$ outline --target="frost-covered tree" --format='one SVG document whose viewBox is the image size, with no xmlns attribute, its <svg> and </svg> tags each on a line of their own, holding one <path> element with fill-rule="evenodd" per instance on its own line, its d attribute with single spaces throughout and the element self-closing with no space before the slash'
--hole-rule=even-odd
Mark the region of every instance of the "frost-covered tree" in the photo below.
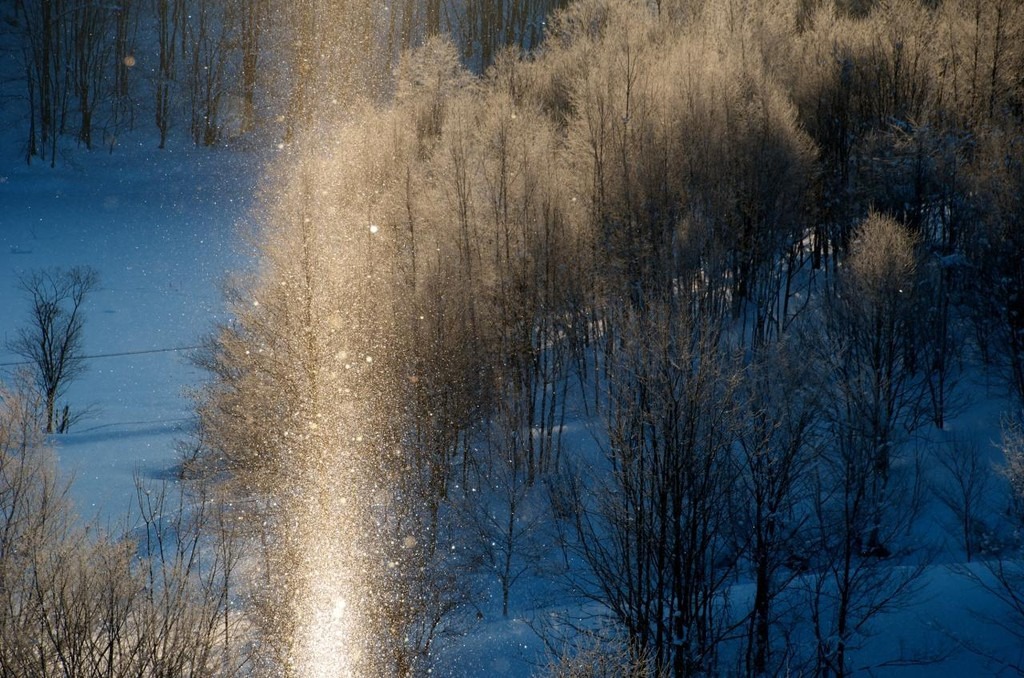
<svg viewBox="0 0 1024 678">
<path fill-rule="evenodd" d="M 240 676 L 247 664 L 239 617 L 230 611 L 230 598 L 234 593 L 234 569 L 238 562 L 232 523 L 208 496 L 183 493 L 172 499 L 164 489 L 139 487 L 140 523 L 131 522 L 131 533 L 109 535 L 81 521 L 69 500 L 69 485 L 60 478 L 52 451 L 45 445 L 39 424 L 42 406 L 31 390 L 0 387 L 0 610 L 0 674 L 12 676 L 88 675 L 183 676 Z"/>
<path fill-rule="evenodd" d="M 809 596 L 811 620 L 817 645 L 816 670 L 826 675 L 842 676 L 848 674 L 850 653 L 871 619 L 907 600 L 924 560 L 919 556 L 915 567 L 893 568 L 888 559 L 909 554 L 908 531 L 920 510 L 923 483 L 916 458 L 907 447 L 908 435 L 919 423 L 923 392 L 914 364 L 912 301 L 915 264 L 914 237 L 894 219 L 873 214 L 857 229 L 834 295 L 828 299 L 821 329 L 823 341 L 817 356 L 827 390 L 823 400 L 827 447 L 809 473 L 814 499 L 810 520 L 813 575 L 804 579 Z"/>
<path fill-rule="evenodd" d="M 916 261 L 916 239 L 903 225 L 881 214 L 872 214 L 857 228 L 845 266 L 841 269 L 836 291 L 826 303 L 823 327 L 826 344 L 822 352 L 827 377 L 832 385 L 827 407 L 832 439 L 839 454 L 865 460 L 856 466 L 865 472 L 865 500 L 880 513 L 889 499 L 888 481 L 891 468 L 908 434 L 920 425 L 925 394 L 916 364 L 914 300 Z M 877 535 L 881 519 L 861 537 L 867 550 L 887 548 Z"/>
<path fill-rule="evenodd" d="M 401 165 L 389 163 L 374 140 L 385 139 L 401 155 L 406 138 L 386 135 L 402 118 L 365 116 L 336 124 L 337 148 L 291 154 L 292 165 L 277 177 L 258 240 L 262 267 L 256 276 L 237 285 L 231 297 L 234 321 L 220 330 L 201 359 L 214 376 L 199 405 L 209 472 L 220 473 L 230 493 L 248 503 L 261 545 L 262 577 L 251 582 L 251 614 L 260 642 L 259 664 L 269 670 L 300 676 L 325 662 L 351 662 L 338 670 L 403 675 L 429 665 L 433 643 L 462 606 L 470 588 L 456 585 L 461 551 L 450 548 L 449 512 L 443 509 L 452 484 L 452 464 L 465 439 L 461 432 L 476 374 L 461 371 L 477 364 L 450 342 L 464 339 L 452 317 L 459 318 L 464 309 L 450 306 L 444 281 L 429 279 L 430 267 L 417 263 L 417 284 L 410 290 L 402 223 L 391 219 L 401 211 L 393 197 L 408 178 Z M 316 135 L 295 140 L 298 148 L 319 148 Z"/>
</svg>

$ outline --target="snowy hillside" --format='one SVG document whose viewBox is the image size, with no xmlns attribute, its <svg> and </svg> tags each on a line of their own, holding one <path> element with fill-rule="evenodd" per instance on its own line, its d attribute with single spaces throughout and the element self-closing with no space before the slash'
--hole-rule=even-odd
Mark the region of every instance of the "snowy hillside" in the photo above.
<svg viewBox="0 0 1024 678">
<path fill-rule="evenodd" d="M 189 364 L 189 349 L 223 320 L 223 285 L 231 271 L 244 270 L 251 262 L 239 235 L 252 201 L 260 164 L 252 155 L 225 151 L 157 151 L 148 143 L 114 153 L 83 153 L 76 162 L 57 167 L 11 165 L 0 179 L 0 314 L 6 339 L 28 320 L 29 305 L 18 285 L 19 277 L 34 270 L 56 267 L 90 266 L 99 273 L 99 286 L 86 302 L 84 353 L 89 356 L 86 373 L 68 392 L 67 404 L 82 416 L 69 435 L 61 436 L 57 444 L 63 469 L 75 475 L 74 495 L 84 516 L 98 515 L 102 521 L 122 516 L 135 500 L 133 473 L 149 479 L 172 477 L 178 460 L 175 441 L 186 437 L 193 415 L 188 393 L 203 376 Z M 9 377 L 24 359 L 9 352 L 5 341 L 0 350 L 4 373 Z"/>
<path fill-rule="evenodd" d="M 74 475 L 73 495 L 83 516 L 116 522 L 135 503 L 134 473 L 147 480 L 173 479 L 179 459 L 176 443 L 186 437 L 194 414 L 186 393 L 205 377 L 188 363 L 188 348 L 223 320 L 222 285 L 229 273 L 251 265 L 251 251 L 239 236 L 239 224 L 247 221 L 259 169 L 253 155 L 225 150 L 175 153 L 138 151 L 131 153 L 86 155 L 78 167 L 11 169 L 0 184 L 2 256 L 0 310 L 8 333 L 26 313 L 26 304 L 17 291 L 18 274 L 38 267 L 88 265 L 98 269 L 101 283 L 87 305 L 86 345 L 89 367 L 67 396 L 72 407 L 90 410 L 69 434 L 54 438 L 63 471 Z M 1017 638 L 1002 631 L 998 622 L 1004 611 L 956 567 L 957 546 L 953 544 L 927 572 L 913 608 L 880 617 L 854 665 L 874 676 L 958 676 L 988 672 L 984 658 L 967 647 L 1014 662 Z M 441 648 L 436 676 L 528 676 L 545 665 L 544 646 L 531 627 L 549 615 L 566 613 L 578 604 L 571 599 L 556 601 L 547 583 L 526 579 L 517 585 L 511 620 L 502 621 L 495 600 L 481 606 L 481 619 L 469 628 L 467 636 Z M 979 380 L 970 393 L 978 403 L 947 427 L 986 444 L 998 436 L 998 389 Z M 951 517 L 934 501 L 927 520 L 946 525 Z M 0 363 L 19 362 L 19 357 L 5 352 Z M 974 565 L 970 570 L 988 582 L 986 570 Z M 586 444 L 586 433 L 575 438 L 576 444 Z"/>
<path fill-rule="evenodd" d="M 385 6 L 246 0 L 104 5 L 77 0 L 53 17 L 49 3 L 0 9 L 0 95 L 0 166 L 0 518 L 0 659 L 50 678 L 76 641 L 107 663 L 110 674 L 151 675 L 181 641 L 173 674 L 233 676 L 508 676 L 890 676 L 1024 675 L 1024 80 L 1024 5 L 954 1 L 712 3 L 582 0 L 543 20 L 562 0 L 463 0 L 447 15 L 436 0 Z M 34 370 L 20 333 L 32 327 L 29 276 L 78 269 L 97 274 L 83 304 L 82 372 L 56 403 L 71 425 L 47 436 L 78 513 L 66 523 L 38 425 L 45 396 L 24 410 L 16 385 Z M 135 506 L 141 486 L 194 490 L 186 505 Z M 535 47 L 542 29 L 555 38 L 527 58 L 499 46 Z M 0 661 L 0 678 L 23 676 Z"/>
</svg>

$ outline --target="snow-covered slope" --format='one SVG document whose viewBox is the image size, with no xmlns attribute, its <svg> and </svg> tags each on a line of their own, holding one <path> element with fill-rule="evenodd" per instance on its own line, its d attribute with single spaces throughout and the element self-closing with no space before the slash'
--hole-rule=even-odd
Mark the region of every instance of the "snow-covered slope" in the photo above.
<svg viewBox="0 0 1024 678">
<path fill-rule="evenodd" d="M 75 477 L 72 492 L 83 515 L 108 523 L 118 522 L 133 504 L 136 472 L 144 478 L 171 478 L 179 456 L 175 444 L 187 434 L 192 406 L 185 393 L 204 378 L 188 361 L 188 349 L 224 317 L 221 286 L 229 272 L 251 266 L 253 253 L 239 235 L 239 227 L 249 219 L 262 160 L 252 152 L 228 149 L 159 151 L 144 145 L 114 152 L 83 154 L 54 169 L 41 165 L 11 167 L 0 175 L 0 339 L 10 338 L 26 320 L 27 304 L 16 286 L 21 273 L 48 267 L 91 266 L 97 270 L 101 284 L 86 301 L 85 349 L 89 367 L 66 396 L 73 411 L 89 410 L 67 435 L 55 437 L 61 468 Z M 913 606 L 878 617 L 861 648 L 853 652 L 853 665 L 864 675 L 919 676 L 989 675 L 1008 671 L 1007 665 L 1021 662 L 1017 639 L 999 625 L 1006 612 L 979 582 L 991 579 L 984 567 L 958 568 L 959 553 L 951 537 L 948 551 L 926 571 Z M 544 664 L 544 645 L 532 630 L 544 617 L 575 610 L 580 601 L 557 597 L 547 581 L 525 578 L 514 587 L 510 619 L 500 617 L 500 600 L 479 601 L 480 617 L 463 638 L 444 643 L 437 656 L 440 676 L 528 676 Z M 975 402 L 944 431 L 930 433 L 937 440 L 954 434 L 976 441 L 993 457 L 1000 411 L 1007 406 L 998 386 L 981 379 L 963 382 Z M 0 344 L 3 377 L 10 377 L 21 359 Z M 935 501 L 924 524 L 945 525 L 945 509 Z M 742 582 L 733 593 L 744 596 Z"/>
<path fill-rule="evenodd" d="M 73 413 L 85 413 L 68 434 L 55 439 L 63 470 L 74 474 L 73 495 L 84 517 L 116 518 L 127 511 L 135 494 L 133 473 L 152 478 L 166 474 L 177 461 L 175 442 L 187 429 L 192 408 L 185 392 L 203 377 L 188 361 L 190 348 L 222 318 L 222 284 L 227 273 L 247 266 L 247 257 L 236 230 L 251 206 L 259 164 L 251 154 L 223 151 L 161 151 L 142 145 L 112 153 L 94 152 L 74 158 L 75 162 L 51 169 L 43 163 L 11 167 L 0 175 L 0 354 L 4 377 L 11 375 L 22 358 L 9 352 L 5 342 L 28 320 L 28 304 L 18 287 L 19 276 L 27 272 L 52 267 L 90 266 L 99 273 L 99 286 L 85 301 L 84 351 L 89 357 L 86 371 L 72 386 L 65 400 Z"/>
</svg>

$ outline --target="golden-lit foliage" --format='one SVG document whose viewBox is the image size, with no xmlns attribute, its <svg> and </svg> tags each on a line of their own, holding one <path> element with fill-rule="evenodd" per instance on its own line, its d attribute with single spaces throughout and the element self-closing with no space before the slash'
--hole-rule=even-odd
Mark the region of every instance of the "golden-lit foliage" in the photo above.
<svg viewBox="0 0 1024 678">
<path fill-rule="evenodd" d="M 557 510 L 575 520 L 575 555 L 592 570 L 581 578 L 627 634 L 623 656 L 594 654 L 594 671 L 718 672 L 722 639 L 735 634 L 716 602 L 735 575 L 755 580 L 744 670 L 757 675 L 783 670 L 773 602 L 793 568 L 807 568 L 816 646 L 800 671 L 844 675 L 857 626 L 898 598 L 907 581 L 875 566 L 904 535 L 909 514 L 895 476 L 912 468 L 901 447 L 929 414 L 940 429 L 958 348 L 968 345 L 1011 376 L 1017 395 L 1024 398 L 1024 160 L 1024 6 L 1017 0 L 580 0 L 540 21 L 560 0 L 337 2 L 329 0 L 158 1 L 150 4 L 156 40 L 150 97 L 162 147 L 186 108 L 193 143 L 214 146 L 230 136 L 269 130 L 275 144 L 252 234 L 259 266 L 228 292 L 231 315 L 199 359 L 214 374 L 198 404 L 203 453 L 190 468 L 221 482 L 253 545 L 245 594 L 257 675 L 422 675 L 440 636 L 456 631 L 475 591 L 465 583 L 499 547 L 485 533 L 473 549 L 458 542 L 473 511 L 499 523 L 487 501 L 506 500 L 501 602 L 508 614 L 520 501 L 545 483 L 571 485 Z M 2 541 L 0 589 L 118 596 L 154 585 L 135 571 L 125 580 L 105 575 L 132 567 L 127 548 L 104 542 L 81 549 L 44 449 L 29 428 L 28 403 L 0 393 L 0 499 L 19 542 L 45 546 L 34 563 Z M 30 126 L 26 154 L 56 156 L 70 101 L 79 105 L 79 141 L 92 146 L 92 80 L 105 66 L 56 58 L 68 35 L 96 47 L 109 27 L 118 33 L 115 64 L 135 63 L 126 34 L 130 3 L 117 16 L 65 11 L 43 32 L 42 6 L 18 1 L 12 22 L 23 42 Z M 197 608 L 184 607 L 168 643 L 206 621 L 191 668 L 201 675 L 213 665 L 212 617 L 226 610 L 230 573 L 218 563 Z M 568 470 L 593 463 L 561 445 L 570 406 L 593 418 L 609 480 L 585 488 Z M 3 645 L 29 658 L 23 627 L 49 622 L 19 607 L 1 627 Z M 115 132 L 132 116 L 126 69 L 115 66 L 119 90 L 106 101 Z M 166 619 L 133 599 L 126 607 L 154 628 Z M 1007 424 L 1006 454 L 1015 466 L 1020 426 Z M 832 589 L 854 603 L 829 608 Z M 90 564 L 81 571 L 63 567 L 77 557 Z"/>
<path fill-rule="evenodd" d="M 387 563 L 373 531 L 361 527 L 372 518 L 371 507 L 385 501 L 374 488 L 390 485 L 401 469 L 387 463 L 400 439 L 402 418 L 389 405 L 397 380 L 403 378 L 404 347 L 398 330 L 390 266 L 394 234 L 383 226 L 380 192 L 363 182 L 373 176 L 386 189 L 388 177 L 376 153 L 357 141 L 382 130 L 369 115 L 363 125 L 336 126 L 331 148 L 319 154 L 287 154 L 281 163 L 261 240 L 263 253 L 258 277 L 234 298 L 235 325 L 225 329 L 209 359 L 217 373 L 231 376 L 218 382 L 218 393 L 203 410 L 211 445 L 224 455 L 224 464 L 244 494 L 258 499 L 262 507 L 252 511 L 270 526 L 274 545 L 264 553 L 267 583 L 255 591 L 265 660 L 295 675 L 332 675 L 323 671 L 362 671 L 382 658 L 358 640 L 370 624 L 364 592 L 376 571 L 371 563 Z M 351 654 L 364 646 L 361 658 Z"/>
<path fill-rule="evenodd" d="M 138 486 L 138 510 L 125 534 L 113 535 L 84 522 L 71 504 L 69 483 L 61 478 L 54 452 L 43 437 L 45 404 L 21 377 L 14 389 L 0 384 L 0 610 L 0 673 L 12 676 L 91 675 L 132 676 L 234 676 L 247 661 L 242 638 L 247 631 L 229 611 L 229 595 L 238 562 L 233 529 L 224 506 L 201 492 L 191 496 L 187 513 L 182 509 L 183 494 L 170 498 L 165 488 Z"/>
<path fill-rule="evenodd" d="M 877 3 L 733 0 L 701 3 L 581 0 L 551 18 L 545 46 L 527 58 L 505 50 L 479 78 L 460 65 L 458 46 L 436 36 L 398 60 L 388 98 L 346 84 L 365 77 L 327 29 L 316 3 L 297 8 L 302 36 L 334 47 L 309 58 L 311 76 L 298 71 L 293 131 L 269 177 L 257 235 L 261 269 L 233 293 L 235 323 L 224 329 L 207 358 L 216 376 L 201 409 L 212 458 L 267 520 L 265 579 L 256 589 L 267 664 L 298 674 L 317 669 L 312 655 L 346 656 L 348 671 L 404 675 L 429 665 L 432 642 L 461 613 L 468 592 L 452 584 L 460 571 L 445 548 L 459 502 L 493 458 L 507 461 L 526 487 L 560 470 L 568 383 L 578 379 L 580 407 L 640 432 L 605 429 L 615 455 L 651 434 L 675 441 L 681 403 L 708 402 L 691 417 L 708 438 L 671 448 L 683 454 L 705 453 L 716 496 L 687 515 L 715 547 L 686 546 L 697 585 L 692 627 L 717 639 L 698 612 L 733 566 L 721 531 L 741 528 L 709 519 L 740 474 L 728 454 L 738 426 L 726 417 L 749 377 L 729 361 L 776 345 L 797 346 L 836 384 L 828 394 L 800 395 L 832 404 L 822 428 L 848 440 L 884 440 L 844 487 L 872 485 L 872 506 L 843 528 L 881 554 L 880 523 L 897 431 L 917 426 L 921 384 L 912 359 L 918 329 L 910 318 L 921 247 L 959 248 L 969 186 L 983 174 L 961 129 L 999 129 L 1016 139 L 1021 89 L 1010 73 L 1019 56 L 1007 41 L 1021 29 L 1018 10 L 950 2 L 933 9 L 911 0 Z M 660 640 L 635 632 L 662 670 L 712 669 L 716 640 L 678 652 L 667 647 L 670 625 L 654 623 Z M 770 543 L 759 556 L 758 672 L 769 665 L 772 580 L 783 545 Z M 896 405 L 867 425 L 834 414 L 862 407 L 860 385 L 885 383 Z M 1004 188 L 972 194 L 1006 205 L 1014 169 L 983 143 L 980 154 Z M 843 665 L 847 634 L 837 648 L 820 648 L 822 666 Z M 808 307 L 822 309 L 822 328 L 793 327 Z M 774 502 L 781 508 L 798 482 L 787 476 Z M 891 321 L 882 337 L 868 320 L 883 313 Z M 820 530 L 833 530 L 829 511 L 817 505 Z M 697 385 L 721 400 L 682 397 Z M 800 420 L 793 446 L 817 423 Z M 887 363 L 878 364 L 876 346 L 888 341 Z M 654 487 L 641 463 L 636 486 Z M 696 505 L 678 483 L 667 490 Z M 337 28 L 356 30 L 358 12 Z M 637 542 L 645 558 L 658 547 Z M 763 473 L 752 456 L 749 473 Z M 774 539 L 770 525 L 757 538 Z"/>
<path fill-rule="evenodd" d="M 890 294 L 909 293 L 916 264 L 916 239 L 905 227 L 892 219 L 872 213 L 855 231 L 848 262 L 850 276 L 856 283 L 855 295 L 875 299 Z"/>
</svg>

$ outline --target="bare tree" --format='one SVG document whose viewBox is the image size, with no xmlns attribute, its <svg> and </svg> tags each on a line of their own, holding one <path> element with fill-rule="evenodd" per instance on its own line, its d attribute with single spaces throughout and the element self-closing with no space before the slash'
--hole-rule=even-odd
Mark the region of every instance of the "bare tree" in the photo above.
<svg viewBox="0 0 1024 678">
<path fill-rule="evenodd" d="M 762 347 L 745 370 L 739 393 L 741 413 L 737 439 L 741 476 L 736 503 L 744 514 L 746 556 L 749 561 L 754 585 L 753 603 L 749 616 L 746 659 L 748 675 L 763 675 L 772 671 L 774 626 L 777 622 L 776 600 L 801 571 L 801 564 L 808 557 L 800 543 L 808 529 L 809 518 L 800 507 L 805 506 L 813 491 L 806 470 L 817 461 L 821 441 L 819 433 L 821 385 L 815 375 L 813 362 L 798 359 L 799 343 L 793 341 Z"/>
<path fill-rule="evenodd" d="M 1012 510 L 1019 522 L 1024 522 L 1024 424 L 1012 417 L 1005 417 L 1002 423 L 1001 438 L 1001 447 L 1004 457 L 1004 462 L 1001 469 L 1002 475 L 1009 481 L 1011 492 Z"/>
<path fill-rule="evenodd" d="M 263 41 L 269 6 L 268 0 L 246 0 L 239 9 L 240 57 L 240 71 L 239 76 L 242 93 L 242 113 L 241 132 L 248 132 L 257 126 L 256 104 L 256 96 L 260 55 L 266 48 Z"/>
<path fill-rule="evenodd" d="M 499 405 L 498 421 L 493 424 L 493 439 L 484 451 L 485 457 L 478 461 L 477 491 L 467 495 L 466 508 L 467 524 L 480 552 L 480 559 L 486 568 L 496 576 L 501 589 L 502 615 L 508 618 L 512 586 L 539 563 L 547 549 L 540 540 L 542 525 L 548 516 L 542 485 L 529 482 L 525 456 L 522 451 L 523 437 L 533 435 L 532 430 L 519 427 L 517 417 L 501 421 L 503 407 Z"/>
<path fill-rule="evenodd" d="M 143 558 L 142 565 L 132 573 L 141 581 L 138 604 L 132 607 L 127 623 L 137 636 L 141 654 L 154 672 L 163 675 L 200 676 L 205 675 L 236 676 L 249 660 L 244 645 L 248 640 L 244 630 L 248 624 L 244 617 L 231 611 L 231 597 L 237 595 L 236 578 L 242 555 L 238 517 L 228 502 L 222 501 L 203 484 L 179 485 L 177 491 L 169 492 L 166 484 L 148 488 L 138 477 L 136 481 L 140 524 L 134 535 Z"/>
<path fill-rule="evenodd" d="M 920 511 L 922 479 L 917 456 L 907 453 L 908 432 L 918 425 L 924 392 L 913 366 L 912 300 L 915 260 L 914 239 L 904 227 L 888 217 L 872 214 L 855 233 L 846 265 L 840 269 L 835 294 L 827 299 L 818 356 L 828 388 L 823 401 L 828 446 L 810 476 L 814 484 L 812 558 L 809 565 L 814 574 L 805 578 L 817 647 L 816 668 L 822 675 L 843 676 L 848 673 L 850 656 L 871 618 L 908 600 L 926 557 L 915 553 L 911 566 L 896 568 L 887 560 L 909 556 L 905 535 Z"/>
<path fill-rule="evenodd" d="M 1020 527 L 1024 522 L 1024 429 L 1019 418 L 1006 417 L 1003 422 L 1000 446 L 1005 460 L 999 470 L 1008 482 L 1010 494 L 1009 527 L 1013 536 L 1008 546 L 1003 552 L 981 561 L 986 573 L 964 567 L 957 570 L 983 590 L 993 599 L 999 603 L 995 612 L 975 612 L 978 617 L 1006 631 L 1020 642 L 1024 640 L 1024 548 L 1020 536 Z M 1005 653 L 993 652 L 983 640 L 969 642 L 967 648 L 1005 671 L 1018 675 L 1024 675 L 1024 667 L 1019 654 L 1009 656 Z"/>
<path fill-rule="evenodd" d="M 137 36 L 142 0 L 121 0 L 120 10 L 114 13 L 113 70 L 113 102 L 110 135 L 112 145 L 116 140 L 116 135 L 126 127 L 130 129 L 134 127 L 136 107 L 132 95 L 133 91 L 131 74 L 136 62 Z"/>
<path fill-rule="evenodd" d="M 177 99 L 177 80 L 178 68 L 177 63 L 180 56 L 182 36 L 186 19 L 186 0 L 152 0 L 157 24 L 158 68 L 154 82 L 155 110 L 155 121 L 159 134 L 159 148 L 164 149 L 171 128 Z"/>
<path fill-rule="evenodd" d="M 606 429 L 600 436 L 607 448 L 602 478 L 587 476 L 574 489 L 576 550 L 589 571 L 580 575 L 580 585 L 593 599 L 605 605 L 634 648 L 649 655 L 656 670 L 679 676 L 715 671 L 718 648 L 731 624 L 724 612 L 723 596 L 727 580 L 735 572 L 737 557 L 732 532 L 730 504 L 738 474 L 730 452 L 736 436 L 732 395 L 737 383 L 718 345 L 718 331 L 684 315 L 680 302 L 674 300 L 650 304 L 642 311 L 622 308 L 605 322 L 609 338 Z"/>
<path fill-rule="evenodd" d="M 917 465 L 902 466 L 889 474 L 888 485 L 891 496 L 880 511 L 871 499 L 876 471 L 874 457 L 849 440 L 834 440 L 835 448 L 827 453 L 812 473 L 815 493 L 807 543 L 813 556 L 807 561 L 811 573 L 801 579 L 805 587 L 816 652 L 813 664 L 818 675 L 840 678 L 849 674 L 852 653 L 870 630 L 869 622 L 882 613 L 907 605 L 916 591 L 919 578 L 928 560 L 927 554 L 912 554 L 905 538 L 919 512 L 922 499 L 921 472 Z M 866 533 L 879 544 L 887 544 L 884 551 L 863 538 Z"/>
<path fill-rule="evenodd" d="M 227 90 L 226 71 L 234 46 L 238 41 L 235 32 L 235 25 L 241 19 L 234 13 L 241 8 L 219 0 L 194 0 L 184 26 L 183 39 L 188 96 L 190 108 L 190 134 L 195 145 L 211 146 L 218 142 L 222 133 L 221 103 Z"/>
<path fill-rule="evenodd" d="M 61 2 L 48 2 L 34 3 L 17 0 L 17 19 L 24 29 L 24 44 L 26 80 L 30 105 L 30 124 L 27 157 L 30 163 L 32 155 L 39 154 L 42 158 L 49 154 L 51 167 L 56 163 L 58 137 L 63 129 L 64 117 L 70 86 L 67 76 L 69 46 L 63 38 L 66 32 L 67 17 Z"/>
<path fill-rule="evenodd" d="M 109 39 L 117 9 L 93 2 L 78 2 L 71 7 L 70 67 L 73 83 L 72 88 L 76 98 L 80 116 L 79 121 L 78 140 L 91 150 L 93 146 L 94 115 L 100 101 L 109 96 L 110 92 L 105 86 L 110 65 L 115 57 L 114 52 L 115 43 Z"/>
<path fill-rule="evenodd" d="M 83 523 L 74 513 L 68 496 L 69 484 L 60 480 L 51 450 L 46 447 L 40 425 L 41 404 L 33 388 L 10 390 L 0 385 L 0 675 L 7 676 L 229 676 L 240 675 L 247 662 L 241 616 L 229 608 L 239 556 L 234 523 L 208 495 L 184 493 L 172 499 L 161 488 L 151 492 L 139 483 L 142 530 L 127 530 L 122 535 L 105 533 Z"/>
<path fill-rule="evenodd" d="M 71 422 L 71 415 L 67 405 L 59 416 L 56 410 L 57 402 L 65 393 L 70 384 L 86 367 L 82 350 L 84 318 L 82 304 L 99 281 L 96 272 L 88 267 L 76 267 L 68 270 L 50 269 L 36 272 L 23 276 L 19 285 L 30 301 L 31 322 L 29 326 L 19 330 L 9 349 L 22 356 L 32 364 L 36 383 L 44 398 L 44 426 L 47 433 L 66 432 Z"/>
<path fill-rule="evenodd" d="M 35 545 L 46 542 L 45 526 L 54 526 L 57 522 L 54 516 L 66 500 L 66 488 L 58 486 L 52 472 L 52 459 L 47 458 L 43 445 L 39 414 L 39 402 L 30 389 L 10 390 L 4 388 L 0 393 L 0 589 L 2 609 L 0 616 L 0 669 L 6 675 L 16 675 L 18 667 L 27 666 L 36 658 L 35 645 L 39 628 L 28 596 L 31 589 L 30 554 Z"/>
<path fill-rule="evenodd" d="M 990 129 L 978 146 L 982 159 L 973 178 L 972 187 L 977 215 L 970 223 L 964 246 L 970 266 L 971 301 L 977 342 L 986 359 L 1005 366 L 1002 371 L 1019 402 L 1024 403 L 1024 293 L 1024 230 L 1019 207 L 1019 197 L 1024 186 L 1024 163 L 1021 159 L 1024 141 L 1018 131 Z"/>
<path fill-rule="evenodd" d="M 936 455 L 938 463 L 946 472 L 946 477 L 937 480 L 934 491 L 939 500 L 948 508 L 955 518 L 957 531 L 962 542 L 967 562 L 971 562 L 983 547 L 985 534 L 984 520 L 993 480 L 990 464 L 984 459 L 978 444 L 953 440 L 949 444 L 937 446 Z"/>
<path fill-rule="evenodd" d="M 845 454 L 866 456 L 873 460 L 866 500 L 875 506 L 880 515 L 888 494 L 888 478 L 895 452 L 908 433 L 920 425 L 925 401 L 925 388 L 915 368 L 916 355 L 913 305 L 916 264 L 915 240 L 908 230 L 893 219 L 873 213 L 857 230 L 847 263 L 840 273 L 837 292 L 826 302 L 825 327 L 826 343 L 821 356 L 834 384 L 829 410 L 830 423 L 835 440 L 852 448 Z M 869 548 L 884 551 L 885 545 L 878 540 L 878 521 L 869 534 L 863 535 Z"/>
</svg>

